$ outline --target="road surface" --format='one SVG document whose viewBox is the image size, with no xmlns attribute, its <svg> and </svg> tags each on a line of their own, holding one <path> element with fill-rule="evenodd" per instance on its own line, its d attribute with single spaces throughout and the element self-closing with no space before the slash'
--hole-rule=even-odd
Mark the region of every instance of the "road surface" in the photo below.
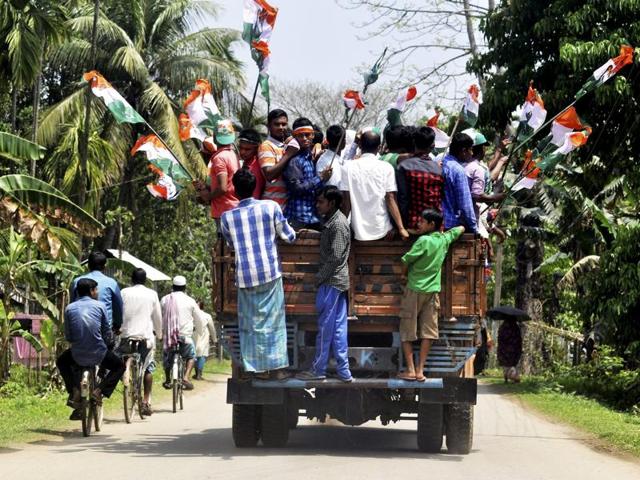
<svg viewBox="0 0 640 480">
<path fill-rule="evenodd" d="M 374 421 L 359 427 L 327 426 L 300 419 L 301 426 L 291 433 L 287 449 L 235 449 L 231 437 L 231 407 L 225 404 L 225 378 L 218 377 L 199 392 L 189 392 L 184 411 L 172 415 L 167 404 L 157 405 L 159 411 L 151 418 L 128 425 L 119 417 L 107 418 L 102 432 L 85 440 L 78 431 L 79 423 L 69 423 L 70 432 L 53 432 L 54 439 L 0 451 L 0 478 L 16 480 L 66 480 L 82 476 L 96 480 L 224 479 L 350 479 L 424 478 L 442 480 L 474 479 L 509 480 L 613 480 L 640 479 L 640 464 L 598 452 L 587 446 L 580 434 L 568 428 L 553 424 L 524 410 L 520 405 L 481 386 L 476 415 L 474 449 L 468 456 L 420 454 L 415 447 L 415 422 L 405 421 L 385 427 Z"/>
</svg>

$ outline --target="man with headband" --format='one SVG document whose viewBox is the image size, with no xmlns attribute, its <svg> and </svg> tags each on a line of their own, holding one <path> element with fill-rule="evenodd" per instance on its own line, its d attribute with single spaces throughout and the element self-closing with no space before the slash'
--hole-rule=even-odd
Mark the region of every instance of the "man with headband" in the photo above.
<svg viewBox="0 0 640 480">
<path fill-rule="evenodd" d="M 240 158 L 242 161 L 242 168 L 247 169 L 253 173 L 256 178 L 256 187 L 253 193 L 253 198 L 257 199 L 261 199 L 265 188 L 265 180 L 260 168 L 258 160 L 258 151 L 261 141 L 260 134 L 254 129 L 249 128 L 241 131 L 238 140 L 238 149 Z"/>
<path fill-rule="evenodd" d="M 298 118 L 293 124 L 293 138 L 299 149 L 297 155 L 290 160 L 284 172 L 284 177 L 288 193 L 288 200 L 284 215 L 295 230 L 306 229 L 321 230 L 321 222 L 316 210 L 316 197 L 322 187 L 324 182 L 331 177 L 332 169 L 328 168 L 318 174 L 316 172 L 312 156 L 313 141 L 315 134 L 311 121 L 306 118 Z"/>
</svg>

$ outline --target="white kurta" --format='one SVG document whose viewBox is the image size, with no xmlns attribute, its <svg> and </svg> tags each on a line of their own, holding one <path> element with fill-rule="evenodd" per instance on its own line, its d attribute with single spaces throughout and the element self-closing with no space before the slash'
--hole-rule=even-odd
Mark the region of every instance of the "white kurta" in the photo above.
<svg viewBox="0 0 640 480">
<path fill-rule="evenodd" d="M 196 354 L 197 357 L 209 355 L 209 346 L 211 338 L 216 343 L 217 338 L 214 321 L 211 315 L 201 310 L 197 320 L 194 317 L 194 331 L 193 336 Z"/>
</svg>

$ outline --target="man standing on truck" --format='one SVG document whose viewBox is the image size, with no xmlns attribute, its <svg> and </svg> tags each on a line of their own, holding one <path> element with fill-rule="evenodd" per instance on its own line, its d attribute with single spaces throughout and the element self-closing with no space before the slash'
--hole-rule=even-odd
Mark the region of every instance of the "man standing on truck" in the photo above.
<svg viewBox="0 0 640 480">
<path fill-rule="evenodd" d="M 443 158 L 444 193 L 442 207 L 445 229 L 449 229 L 462 224 L 472 233 L 478 233 L 477 226 L 477 221 L 470 189 L 463 165 L 471 160 L 473 153 L 473 139 L 464 133 L 458 133 L 453 136 L 448 154 Z"/>
<path fill-rule="evenodd" d="M 444 216 L 435 210 L 424 210 L 418 226 L 418 231 L 421 235 L 409 251 L 401 258 L 404 265 L 404 275 L 408 274 L 408 281 L 402 301 L 400 319 L 400 334 L 406 366 L 406 370 L 398 376 L 404 380 L 425 381 L 424 368 L 433 341 L 438 339 L 438 321 L 440 306 L 439 296 L 441 288 L 441 271 L 449 246 L 466 230 L 461 225 L 443 233 L 440 230 Z M 419 338 L 421 342 L 418 366 L 414 366 L 413 349 L 413 342 Z"/>
<path fill-rule="evenodd" d="M 326 378 L 326 371 L 331 350 L 336 359 L 338 378 L 344 382 L 352 382 L 353 378 L 349 368 L 347 334 L 347 292 L 349 288 L 349 277 L 348 262 L 351 238 L 348 220 L 340 210 L 343 194 L 334 186 L 325 186 L 317 198 L 317 211 L 325 220 L 320 240 L 320 263 L 317 280 L 319 286 L 316 298 L 316 308 L 318 312 L 318 333 L 316 339 L 316 350 L 311 370 L 300 374 L 298 378 L 308 380 L 322 380 Z"/>
<path fill-rule="evenodd" d="M 240 344 L 242 360 L 245 371 L 255 373 L 257 378 L 282 380 L 288 376 L 284 370 L 289 364 L 287 350 L 287 336 L 285 318 L 284 294 L 281 269 L 276 244 L 276 236 L 289 243 L 293 243 L 296 238 L 295 232 L 287 222 L 278 204 L 269 200 L 256 200 L 252 197 L 256 181 L 255 176 L 247 169 L 239 169 L 233 178 L 236 193 L 240 201 L 237 208 L 224 213 L 221 220 L 221 231 L 227 243 L 235 250 L 236 282 L 238 289 L 238 320 Z"/>
</svg>

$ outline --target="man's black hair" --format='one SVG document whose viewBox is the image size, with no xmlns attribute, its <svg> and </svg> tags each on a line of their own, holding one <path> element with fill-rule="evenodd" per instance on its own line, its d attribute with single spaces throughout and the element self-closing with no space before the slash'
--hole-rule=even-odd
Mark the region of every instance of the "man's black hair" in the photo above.
<svg viewBox="0 0 640 480">
<path fill-rule="evenodd" d="M 144 269 L 140 268 L 136 268 L 132 273 L 131 278 L 132 284 L 137 285 L 142 285 L 146 282 L 147 276 L 146 272 Z"/>
<path fill-rule="evenodd" d="M 335 186 L 331 185 L 327 185 L 322 188 L 319 195 L 321 195 L 330 202 L 333 202 L 336 209 L 340 209 L 343 200 L 343 196 L 340 190 Z"/>
<path fill-rule="evenodd" d="M 179 286 L 173 285 L 172 286 L 172 291 L 178 292 L 185 291 L 186 289 L 186 285 Z"/>
<path fill-rule="evenodd" d="M 435 133 L 432 128 L 424 126 L 418 128 L 414 131 L 413 138 L 416 150 L 425 151 L 431 150 L 434 146 L 435 137 Z"/>
<path fill-rule="evenodd" d="M 472 148 L 474 158 L 478 158 L 481 157 L 486 146 L 486 144 L 481 144 L 479 145 L 474 145 Z"/>
<path fill-rule="evenodd" d="M 314 136 L 313 143 L 316 144 L 322 144 L 322 143 L 324 139 L 324 135 L 320 127 L 314 124 L 313 127 L 315 133 Z"/>
<path fill-rule="evenodd" d="M 454 135 L 450 145 L 449 152 L 454 156 L 458 158 L 462 150 L 473 147 L 473 139 L 465 133 L 459 132 Z"/>
<path fill-rule="evenodd" d="M 402 148 L 405 153 L 412 153 L 415 151 L 414 136 L 415 131 L 416 133 L 417 128 L 413 126 L 407 126 L 402 126 L 402 132 L 401 136 Z"/>
<path fill-rule="evenodd" d="M 381 142 L 380 135 L 372 130 L 369 130 L 362 134 L 360 142 L 360 148 L 363 153 L 372 153 L 374 154 L 378 152 Z"/>
<path fill-rule="evenodd" d="M 345 132 L 343 127 L 339 125 L 331 125 L 326 132 L 326 137 L 330 150 L 336 151 L 339 146 L 340 140 L 345 138 Z"/>
<path fill-rule="evenodd" d="M 443 220 L 443 215 L 436 210 L 432 209 L 425 209 L 422 213 L 422 218 L 426 221 L 435 224 L 435 229 L 436 231 L 440 230 Z"/>
<path fill-rule="evenodd" d="M 384 138 L 387 148 L 390 152 L 395 153 L 402 149 L 403 145 L 402 141 L 403 127 L 402 125 L 397 125 L 385 129 L 384 134 Z"/>
<path fill-rule="evenodd" d="M 92 289 L 97 288 L 98 284 L 95 280 L 88 278 L 80 278 L 76 284 L 76 292 L 78 298 L 90 295 Z"/>
<path fill-rule="evenodd" d="M 262 140 L 260 135 L 255 129 L 251 128 L 246 128 L 248 129 L 243 129 L 240 133 L 238 137 L 239 141 L 245 141 L 252 144 L 260 144 Z"/>
<path fill-rule="evenodd" d="M 232 182 L 235 189 L 236 196 L 241 200 L 248 198 L 252 196 L 256 186 L 256 179 L 254 174 L 250 170 L 242 168 L 242 169 L 237 170 L 232 179 Z"/>
<path fill-rule="evenodd" d="M 308 118 L 304 117 L 300 117 L 295 120 L 292 125 L 292 129 L 295 130 L 296 128 L 308 126 L 314 127 L 312 123 Z"/>
<path fill-rule="evenodd" d="M 275 109 L 270 111 L 267 118 L 268 124 L 269 124 L 276 119 L 282 117 L 284 117 L 288 119 L 288 115 L 287 114 L 284 110 L 280 109 Z"/>
<path fill-rule="evenodd" d="M 94 270 L 102 271 L 106 268 L 107 258 L 104 253 L 97 251 L 93 251 L 95 252 L 91 252 L 88 258 L 88 266 L 91 271 L 96 271 Z"/>
</svg>

